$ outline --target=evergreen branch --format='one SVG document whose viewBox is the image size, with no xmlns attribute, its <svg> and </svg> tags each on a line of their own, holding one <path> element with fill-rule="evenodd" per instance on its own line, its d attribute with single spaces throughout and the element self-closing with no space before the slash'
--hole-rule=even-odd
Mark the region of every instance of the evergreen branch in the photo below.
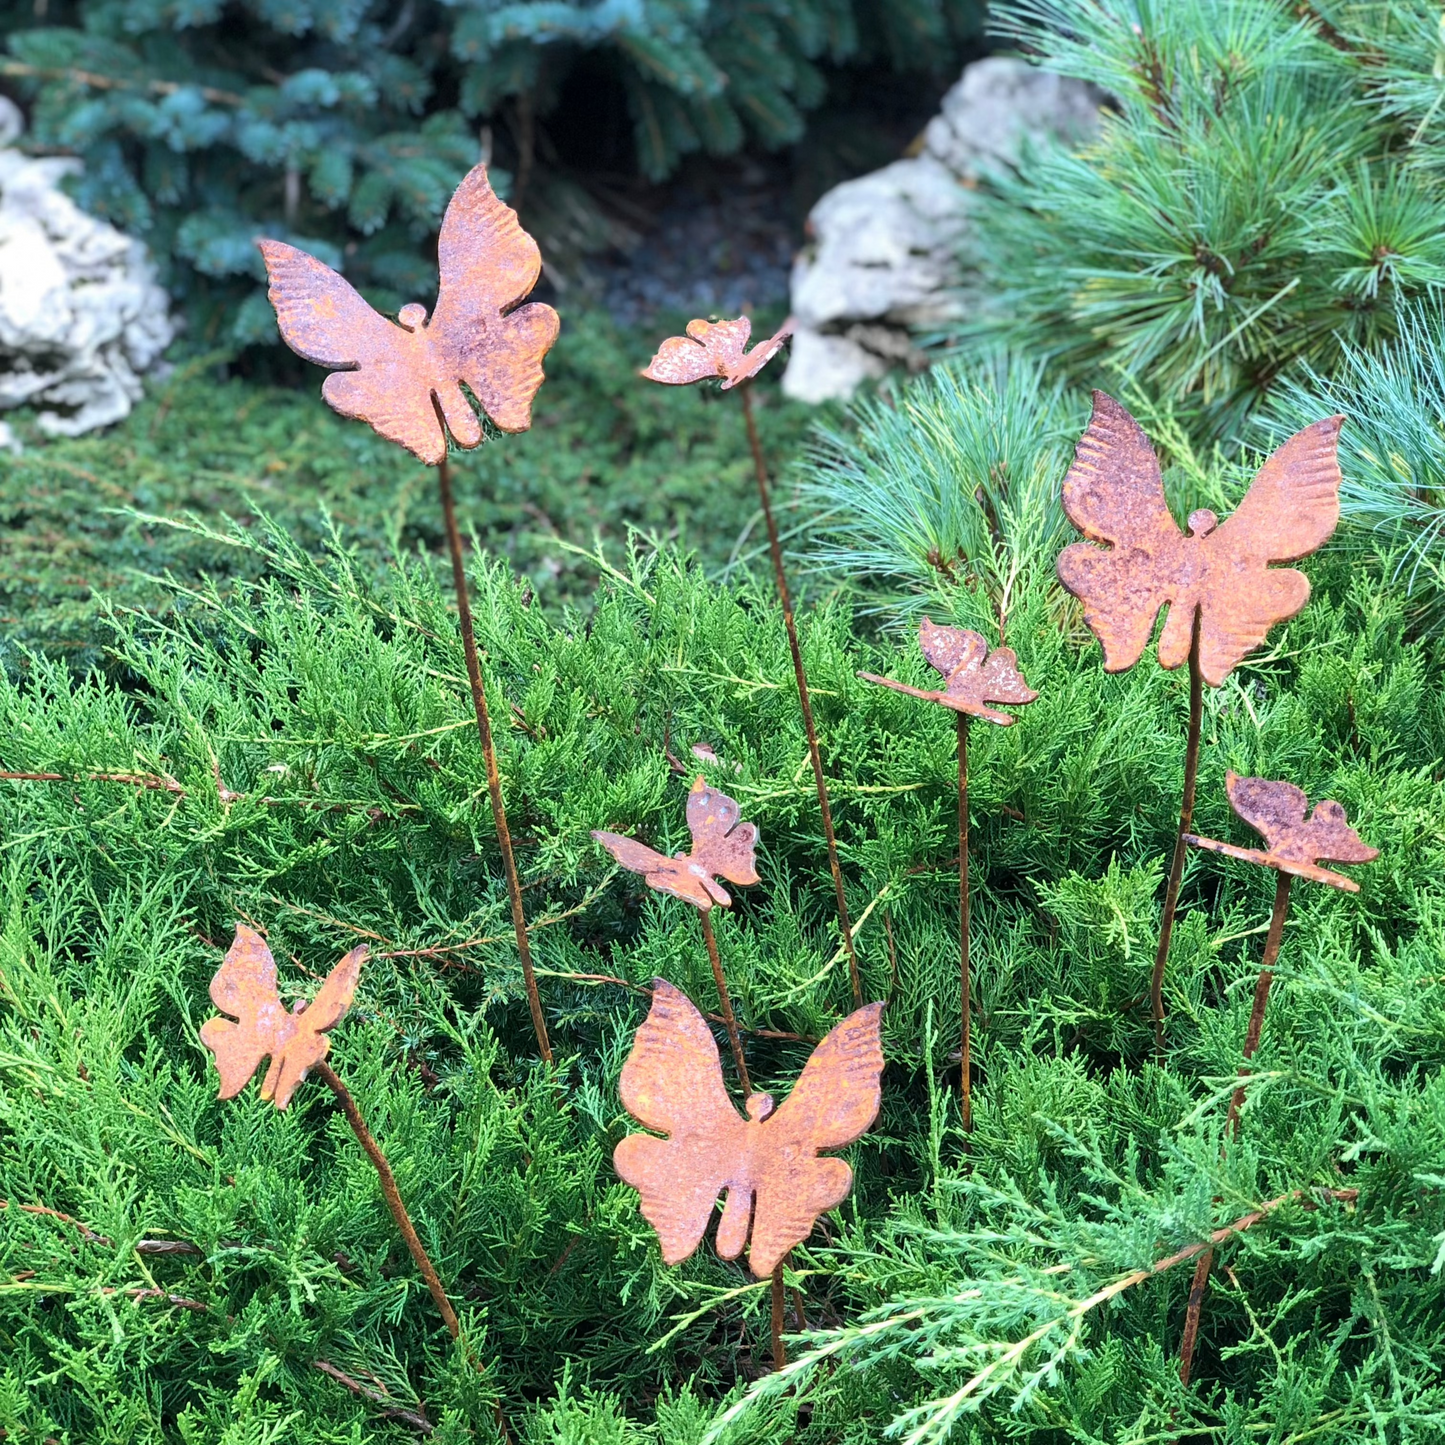
<svg viewBox="0 0 1445 1445">
<path fill-rule="evenodd" d="M 327 1361 L 318 1359 L 312 1362 L 312 1367 L 335 1380 L 353 1393 L 369 1401 L 383 1406 L 380 1418 L 396 1421 L 427 1435 L 434 1433 L 435 1427 L 420 1408 L 414 1409 L 396 1405 L 385 1392 L 373 1389 L 356 1380 Z"/>
<path fill-rule="evenodd" d="M 78 68 L 49 68 L 25 63 L 14 59 L 0 57 L 0 75 L 54 82 L 77 84 L 100 90 L 129 90 L 168 96 L 183 93 L 198 93 L 208 102 L 236 107 L 248 105 L 247 97 L 236 93 L 211 87 L 157 79 L 135 80 L 109 76 Z"/>
</svg>

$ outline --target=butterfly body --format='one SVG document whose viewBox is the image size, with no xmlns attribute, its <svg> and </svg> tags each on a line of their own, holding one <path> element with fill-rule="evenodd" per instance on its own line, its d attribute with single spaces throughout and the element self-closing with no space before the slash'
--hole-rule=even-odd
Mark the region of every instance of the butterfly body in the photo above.
<svg viewBox="0 0 1445 1445">
<path fill-rule="evenodd" d="M 623 867 L 642 874 L 649 887 L 682 899 L 705 913 L 716 903 L 726 907 L 732 902 L 729 893 L 716 881 L 719 876 L 744 886 L 759 882 L 754 859 L 758 834 L 756 824 L 740 822 L 740 809 L 735 800 L 710 787 L 699 775 L 690 790 L 687 805 L 687 819 L 693 842 L 692 852 L 666 856 L 633 839 L 601 829 L 591 835 L 608 850 Z"/>
<path fill-rule="evenodd" d="M 1139 425 L 1123 407 L 1102 392 L 1094 392 L 1094 410 L 1062 489 L 1065 512 L 1089 540 L 1065 547 L 1056 564 L 1061 583 L 1083 603 L 1085 621 L 1103 645 L 1106 671 L 1125 671 L 1142 657 L 1161 608 L 1169 608 L 1158 646 L 1160 665 L 1170 670 L 1188 659 L 1198 622 L 1200 674 L 1215 687 L 1276 623 L 1297 614 L 1309 600 L 1309 583 L 1303 573 L 1271 565 L 1307 556 L 1329 537 L 1338 521 L 1340 473 L 1336 453 L 1341 416 L 1329 417 L 1294 434 L 1266 460 L 1237 510 L 1222 522 L 1207 508 L 1190 514 L 1187 530 L 1181 532 L 1166 503 L 1158 459 Z"/>
<path fill-rule="evenodd" d="M 1242 777 L 1230 771 L 1226 776 L 1226 791 L 1234 811 L 1266 840 L 1266 850 L 1246 849 L 1189 834 L 1185 836 L 1194 845 L 1352 892 L 1359 890 L 1355 880 L 1318 866 L 1319 859 L 1349 863 L 1367 863 L 1378 856 L 1378 850 L 1364 843 L 1349 822 L 1343 806 L 1334 800 L 1321 800 L 1307 817 L 1308 799 L 1304 791 L 1287 781 Z"/>
<path fill-rule="evenodd" d="M 245 925 L 238 925 L 235 940 L 210 985 L 210 997 L 226 1017 L 209 1019 L 202 1027 L 199 1036 L 215 1057 L 221 1080 L 219 1099 L 231 1099 L 243 1089 L 265 1057 L 272 1060 L 262 1082 L 260 1096 L 284 1110 L 307 1072 L 325 1059 L 330 1045 L 325 1032 L 336 1025 L 349 1009 L 368 950 L 364 945 L 350 951 L 328 976 L 311 1004 L 300 1002 L 289 1012 L 279 998 L 275 961 L 262 938 Z"/>
<path fill-rule="evenodd" d="M 688 323 L 685 336 L 666 338 L 642 375 L 646 378 L 667 384 L 682 385 L 709 379 L 721 379 L 723 391 L 729 389 L 757 374 L 780 349 L 792 332 L 791 318 L 770 338 L 745 352 L 751 333 L 751 320 L 745 316 L 735 320 L 718 322 L 696 319 Z"/>
<path fill-rule="evenodd" d="M 858 674 L 864 679 L 963 713 L 1007 726 L 1015 720 L 1012 715 L 987 707 L 988 701 L 1024 705 L 1034 700 L 1038 693 L 1027 686 L 1019 670 L 1015 653 L 1007 647 L 989 652 L 984 636 L 971 630 L 935 625 L 926 616 L 920 624 L 919 643 L 926 660 L 945 677 L 945 687 L 942 691 L 921 689 L 867 672 Z"/>
<path fill-rule="evenodd" d="M 877 1114 L 883 1059 L 878 1029 L 883 1004 L 872 1004 L 853 1013 L 828 1034 L 810 1058 L 788 1098 L 776 1109 L 771 1094 L 751 1094 L 744 1118 L 726 1095 L 717 1047 L 703 1017 L 680 990 L 658 978 L 652 1007 L 621 1074 L 620 1095 L 629 1114 L 645 1127 L 666 1135 L 629 1134 L 614 1149 L 614 1163 L 621 1177 L 640 1192 L 642 1212 L 658 1233 L 664 1261 L 671 1265 L 688 1258 L 700 1244 L 720 1193 L 727 1195 L 716 1243 L 722 1258 L 736 1258 L 748 1247 L 752 1273 L 763 1277 L 811 1232 L 818 1216 L 842 1202 L 851 1188 L 853 1172 L 844 1160 L 819 1156 L 819 1150 L 842 1147 L 862 1136 Z"/>
<path fill-rule="evenodd" d="M 447 433 L 464 449 L 478 445 L 484 432 L 463 386 L 501 430 L 516 432 L 529 427 L 531 402 L 543 378 L 542 358 L 558 336 L 557 312 L 542 304 L 519 305 L 540 274 L 540 253 L 511 210 L 493 193 L 482 165 L 465 177 L 446 210 L 439 242 L 440 290 L 432 316 L 417 302 L 402 307 L 394 323 L 378 313 L 336 272 L 298 248 L 270 240 L 259 241 L 281 334 L 290 347 L 309 361 L 335 369 L 322 386 L 323 397 L 339 414 L 362 420 L 430 465 L 438 465 L 446 455 Z"/>
</svg>

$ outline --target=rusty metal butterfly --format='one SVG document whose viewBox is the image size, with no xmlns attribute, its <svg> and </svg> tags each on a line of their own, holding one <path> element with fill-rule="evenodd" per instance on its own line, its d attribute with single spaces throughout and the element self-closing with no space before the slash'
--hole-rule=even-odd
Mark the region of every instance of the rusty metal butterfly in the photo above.
<svg viewBox="0 0 1445 1445">
<path fill-rule="evenodd" d="M 467 387 L 499 430 L 519 433 L 531 425 L 531 403 L 543 379 L 542 359 L 556 340 L 560 320 L 550 305 L 520 303 L 535 286 L 542 266 L 538 246 L 492 189 L 482 164 L 464 178 L 446 209 L 439 238 L 440 287 L 434 314 L 415 302 L 402 307 L 394 323 L 376 312 L 340 275 L 310 255 L 280 241 L 258 241 L 270 279 L 270 296 L 284 341 L 306 360 L 336 369 L 323 383 L 322 396 L 341 415 L 359 419 L 434 467 L 446 456 L 446 431 L 462 449 L 477 446 L 483 437 L 482 426 L 461 386 Z"/>
<path fill-rule="evenodd" d="M 326 1032 L 340 1022 L 350 1008 L 368 949 L 364 944 L 350 951 L 326 978 L 311 1004 L 299 1003 L 288 1013 L 278 996 L 276 963 L 264 940 L 250 928 L 238 924 L 235 938 L 208 990 L 214 1005 L 230 1018 L 211 1018 L 200 1029 L 200 1037 L 215 1057 L 221 1080 L 219 1099 L 233 1098 L 245 1087 L 264 1057 L 272 1059 L 260 1089 L 261 1099 L 273 1099 L 277 1108 L 284 1110 L 309 1069 L 322 1062 L 330 1049 Z"/>
<path fill-rule="evenodd" d="M 631 838 L 606 831 L 594 831 L 592 835 L 625 868 L 643 875 L 649 887 L 675 896 L 705 912 L 715 903 L 730 907 L 731 897 L 716 880 L 719 876 L 744 887 L 759 882 L 754 860 L 759 831 L 754 823 L 740 823 L 740 809 L 736 801 L 708 785 L 700 774 L 688 794 L 686 816 L 692 839 L 692 851 L 668 857 Z"/>
<path fill-rule="evenodd" d="M 792 333 L 793 323 L 791 317 L 768 341 L 760 342 L 749 352 L 745 352 L 751 333 L 751 320 L 745 316 L 732 321 L 712 322 L 696 318 L 688 323 L 685 336 L 666 338 L 642 375 L 648 379 L 667 384 L 682 385 L 709 379 L 722 379 L 721 390 L 728 390 L 758 373 L 777 353 Z"/>
<path fill-rule="evenodd" d="M 1303 790 L 1286 781 L 1242 777 L 1230 771 L 1226 776 L 1226 789 L 1233 811 L 1266 839 L 1267 850 L 1252 850 L 1186 833 L 1186 842 L 1213 852 L 1256 863 L 1346 891 L 1357 892 L 1360 885 L 1348 877 L 1317 866 L 1318 859 L 1350 863 L 1366 863 L 1376 859 L 1379 850 L 1365 844 L 1348 822 L 1344 807 L 1333 799 L 1319 802 L 1307 819 L 1308 799 Z"/>
<path fill-rule="evenodd" d="M 645 1127 L 667 1137 L 631 1133 L 617 1144 L 613 1161 L 620 1176 L 640 1193 L 642 1213 L 658 1234 L 664 1261 L 671 1266 L 689 1257 L 700 1244 L 720 1192 L 728 1193 L 717 1235 L 717 1252 L 725 1259 L 738 1258 L 752 1235 L 748 1261 L 755 1276 L 764 1277 L 811 1232 L 818 1216 L 841 1203 L 852 1187 L 852 1170 L 844 1160 L 817 1156 L 855 1141 L 869 1129 L 880 1107 L 880 1077 L 884 1064 L 880 1038 L 881 1002 L 868 1005 L 845 1018 L 819 1043 L 786 1100 L 776 1108 L 770 1094 L 754 1093 L 747 1100 L 747 1119 L 740 1115 L 726 1094 L 717 1047 L 704 1019 L 685 994 L 665 980 L 656 979 L 652 1006 L 621 1073 L 620 1095 L 627 1112 Z"/>
<path fill-rule="evenodd" d="M 986 702 L 1001 702 L 1024 706 L 1039 694 L 1027 686 L 1019 670 L 1014 652 L 1006 646 L 989 653 L 986 641 L 979 633 L 964 629 L 935 625 L 926 616 L 919 626 L 919 644 L 926 659 L 945 679 L 944 691 L 921 689 L 865 671 L 857 675 L 885 687 L 1005 726 L 1014 722 L 1014 716 L 986 706 Z"/>
<path fill-rule="evenodd" d="M 1318 421 L 1291 436 L 1264 463 L 1236 511 L 1222 523 L 1207 508 L 1193 512 L 1181 533 L 1166 503 L 1158 459 L 1139 424 L 1116 400 L 1096 390 L 1092 417 L 1063 486 L 1064 511 L 1090 542 L 1072 544 L 1061 553 L 1056 567 L 1062 584 L 1083 603 L 1085 620 L 1103 645 L 1106 672 L 1125 671 L 1141 658 L 1161 607 L 1170 608 L 1158 645 L 1159 664 L 1169 670 L 1187 660 L 1198 613 L 1200 673 L 1216 687 L 1242 658 L 1264 640 L 1269 628 L 1301 611 L 1311 590 L 1304 573 L 1269 565 L 1303 558 L 1326 542 L 1338 520 L 1341 475 L 1336 454 L 1341 415 Z"/>
</svg>

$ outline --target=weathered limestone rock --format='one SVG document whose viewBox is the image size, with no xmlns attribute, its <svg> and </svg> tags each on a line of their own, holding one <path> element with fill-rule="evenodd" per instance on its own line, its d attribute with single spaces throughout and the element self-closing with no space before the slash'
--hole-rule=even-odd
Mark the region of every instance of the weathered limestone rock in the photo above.
<svg viewBox="0 0 1445 1445">
<path fill-rule="evenodd" d="M 165 293 L 157 284 L 143 244 L 86 213 L 58 188 L 62 178 L 76 170 L 80 162 L 62 158 L 33 159 L 9 147 L 0 149 L 0 411 L 28 403 L 42 407 L 36 422 L 49 434 L 74 435 L 123 419 L 142 394 L 141 376 L 155 365 L 174 334 Z M 0 97 L 0 148 L 17 137 L 22 125 L 14 104 Z"/>
<path fill-rule="evenodd" d="M 816 204 L 808 219 L 813 245 L 796 260 L 792 277 L 792 310 L 797 328 L 783 386 L 788 395 L 811 403 L 849 395 L 863 379 L 878 376 L 899 360 L 916 371 L 923 363 L 911 333 L 943 324 L 960 313 L 958 254 L 969 224 L 972 187 L 986 171 L 1014 162 L 1025 140 L 1084 138 L 1095 128 L 1101 95 L 1092 87 L 1039 70 L 1019 60 L 993 56 L 968 66 L 923 134 L 921 153 L 834 188 Z"/>
</svg>

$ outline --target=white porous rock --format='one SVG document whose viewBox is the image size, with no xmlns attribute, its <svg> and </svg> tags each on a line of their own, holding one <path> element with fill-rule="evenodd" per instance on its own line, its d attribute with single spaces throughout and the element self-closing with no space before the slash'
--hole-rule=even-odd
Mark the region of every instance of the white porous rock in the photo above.
<svg viewBox="0 0 1445 1445">
<path fill-rule="evenodd" d="M 921 137 L 919 153 L 832 189 L 819 200 L 808 217 L 811 244 L 795 261 L 791 282 L 795 336 L 782 388 L 790 397 L 811 402 L 848 397 L 863 379 L 879 376 L 899 360 L 915 371 L 923 359 L 911 336 L 960 316 L 958 255 L 970 224 L 971 189 L 986 172 L 1014 163 L 1026 142 L 1085 139 L 1096 129 L 1101 92 L 1011 58 L 992 57 L 968 65 Z"/>
<path fill-rule="evenodd" d="M 42 433 L 75 436 L 124 418 L 142 394 L 141 376 L 155 367 L 174 334 L 165 292 L 158 286 L 143 244 L 82 211 L 59 187 L 60 180 L 79 169 L 78 161 L 62 158 L 34 159 L 8 147 L 0 150 L 0 411 L 28 403 L 42 408 L 36 420 Z M 19 133 L 18 114 L 0 108 L 0 138 L 14 140 Z"/>
</svg>

